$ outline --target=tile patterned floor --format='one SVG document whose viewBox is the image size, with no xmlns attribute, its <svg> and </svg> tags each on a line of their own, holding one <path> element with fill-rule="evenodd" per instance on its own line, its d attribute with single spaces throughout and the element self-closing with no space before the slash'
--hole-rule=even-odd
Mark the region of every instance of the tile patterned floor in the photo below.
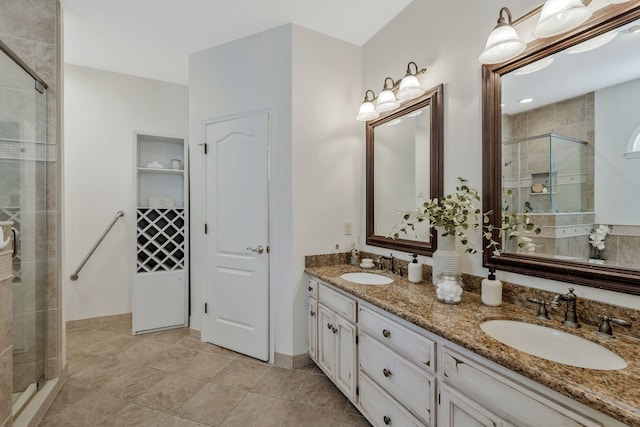
<svg viewBox="0 0 640 427">
<path fill-rule="evenodd" d="M 362 427 L 370 425 L 314 364 L 298 370 L 281 369 L 213 345 L 203 343 L 189 336 L 187 328 L 134 336 L 130 335 L 131 325 L 121 324 L 95 329 L 78 329 L 67 332 L 69 378 L 40 425 L 44 427 L 56 426 L 73 427 L 124 426 L 191 427 L 215 426 L 228 427 L 309 426 Z"/>
</svg>

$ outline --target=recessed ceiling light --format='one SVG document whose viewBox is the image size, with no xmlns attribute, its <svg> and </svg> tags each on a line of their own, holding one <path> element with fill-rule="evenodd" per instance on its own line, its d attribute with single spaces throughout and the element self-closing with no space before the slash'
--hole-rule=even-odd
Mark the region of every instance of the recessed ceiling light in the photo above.
<svg viewBox="0 0 640 427">
<path fill-rule="evenodd" d="M 530 64 L 514 72 L 515 75 L 523 75 L 533 73 L 541 70 L 547 67 L 553 63 L 554 59 L 552 56 L 550 56 Z"/>
<path fill-rule="evenodd" d="M 522 99 L 518 102 L 520 103 L 523 104 L 529 103 L 533 101 L 533 98 L 524 98 L 526 99 Z"/>
<path fill-rule="evenodd" d="M 612 31 L 586 41 L 575 46 L 571 48 L 567 49 L 566 54 L 574 54 L 581 53 L 593 50 L 597 48 L 601 47 L 610 42 L 617 37 L 618 33 L 617 31 Z"/>
</svg>

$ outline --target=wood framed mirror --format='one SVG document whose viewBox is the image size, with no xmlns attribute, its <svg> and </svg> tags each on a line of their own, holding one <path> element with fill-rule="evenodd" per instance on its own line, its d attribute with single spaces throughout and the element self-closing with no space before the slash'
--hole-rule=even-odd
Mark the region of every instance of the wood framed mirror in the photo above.
<svg viewBox="0 0 640 427">
<path fill-rule="evenodd" d="M 427 91 L 424 95 L 407 103 L 398 110 L 387 114 L 366 123 L 366 244 L 380 247 L 425 255 L 431 255 L 437 248 L 437 237 L 430 235 L 427 227 L 412 235 L 402 236 L 396 240 L 392 238 L 394 227 L 401 221 L 400 211 L 415 210 L 421 202 L 420 194 L 427 198 L 440 197 L 443 193 L 443 84 Z"/>
<path fill-rule="evenodd" d="M 542 228 L 541 237 L 530 236 L 535 246 L 531 251 L 522 251 L 505 239 L 499 256 L 485 250 L 483 262 L 485 267 L 633 294 L 640 295 L 640 219 L 635 200 L 640 200 L 640 156 L 633 156 L 634 135 L 640 142 L 640 103 L 633 107 L 640 97 L 640 3 L 630 2 L 605 6 L 595 12 L 586 24 L 561 36 L 533 41 L 519 57 L 505 63 L 483 66 L 483 209 L 491 212 L 491 223 L 497 226 L 502 222 L 501 212 L 515 213 L 528 212 L 533 222 Z M 604 249 L 595 251 L 589 237 L 600 224 L 611 228 Z M 522 97 L 527 89 L 534 100 L 529 107 L 522 107 Z M 609 44 L 588 50 L 583 47 L 610 38 Z M 544 63 L 551 63 L 548 67 L 529 74 L 530 70 Z"/>
</svg>

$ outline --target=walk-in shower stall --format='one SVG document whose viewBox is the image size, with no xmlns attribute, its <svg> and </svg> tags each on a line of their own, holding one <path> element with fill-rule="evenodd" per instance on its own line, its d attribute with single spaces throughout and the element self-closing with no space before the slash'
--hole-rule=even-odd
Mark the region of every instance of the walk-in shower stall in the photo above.
<svg viewBox="0 0 640 427">
<path fill-rule="evenodd" d="M 12 284 L 13 312 L 12 332 L 13 338 L 13 390 L 14 416 L 44 382 L 46 354 L 47 253 L 46 238 L 46 171 L 47 167 L 46 122 L 46 85 L 32 77 L 20 64 L 19 60 L 3 47 L 0 58 L 0 221 L 11 221 L 19 244 L 13 258 L 13 280 Z"/>
</svg>

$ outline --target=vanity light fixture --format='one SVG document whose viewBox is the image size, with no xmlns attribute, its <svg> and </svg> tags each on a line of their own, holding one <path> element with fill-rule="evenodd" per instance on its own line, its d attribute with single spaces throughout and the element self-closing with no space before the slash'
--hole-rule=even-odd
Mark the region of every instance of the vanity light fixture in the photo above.
<svg viewBox="0 0 640 427">
<path fill-rule="evenodd" d="M 521 68 L 514 72 L 514 75 L 524 75 L 533 73 L 541 70 L 551 65 L 554 61 L 554 56 L 549 56 Z"/>
<path fill-rule="evenodd" d="M 542 8 L 538 22 L 533 32 L 533 36 L 540 38 L 552 37 L 561 34 L 577 27 L 588 20 L 592 16 L 592 11 L 585 7 L 592 1 L 588 0 L 547 0 Z"/>
<path fill-rule="evenodd" d="M 417 98 L 427 93 L 422 87 L 417 76 L 425 73 L 428 69 L 424 68 L 420 69 L 415 62 L 409 62 L 405 75 L 401 80 L 396 81 L 390 77 L 385 78 L 383 88 L 380 94 L 376 97 L 375 93 L 371 90 L 367 90 L 362 104 L 357 115 L 356 120 L 361 121 L 369 121 L 378 118 L 380 114 L 396 109 L 404 102 Z"/>
<path fill-rule="evenodd" d="M 360 107 L 356 120 L 361 121 L 367 121 L 372 120 L 376 118 L 380 115 L 376 110 L 373 102 L 375 99 L 375 93 L 371 90 L 367 90 L 365 93 L 365 97 L 363 102 Z M 371 94 L 371 98 L 369 100 L 369 93 Z"/>
<path fill-rule="evenodd" d="M 378 95 L 377 101 L 375 105 L 375 109 L 378 113 L 390 111 L 396 109 L 400 104 L 393 92 L 393 89 L 395 85 L 393 78 L 387 77 L 384 82 L 383 91 Z M 391 81 L 391 85 L 388 85 L 388 81 Z"/>
<path fill-rule="evenodd" d="M 615 39 L 619 33 L 616 31 L 611 31 L 609 32 L 588 40 L 584 42 L 570 48 L 565 52 L 568 54 L 576 54 L 585 52 L 593 50 L 603 46 Z"/>
<path fill-rule="evenodd" d="M 405 101 L 416 98 L 422 95 L 426 92 L 421 86 L 417 76 L 418 75 L 426 72 L 426 67 L 419 71 L 416 62 L 408 62 L 406 73 L 400 83 L 397 95 L 397 99 L 400 101 Z M 411 72 L 411 65 L 415 66 L 415 72 Z"/>
<path fill-rule="evenodd" d="M 421 114 L 422 114 L 423 110 L 421 109 L 420 109 L 407 114 L 403 117 L 408 118 L 415 117 Z"/>
<path fill-rule="evenodd" d="M 486 43 L 484 51 L 479 55 L 479 61 L 484 64 L 493 64 L 503 62 L 513 58 L 517 56 L 524 51 L 526 45 L 518 36 L 516 31 L 512 26 L 512 17 L 509 9 L 505 7 L 501 7 L 499 14 L 499 18 L 496 26 L 489 36 Z"/>
</svg>

